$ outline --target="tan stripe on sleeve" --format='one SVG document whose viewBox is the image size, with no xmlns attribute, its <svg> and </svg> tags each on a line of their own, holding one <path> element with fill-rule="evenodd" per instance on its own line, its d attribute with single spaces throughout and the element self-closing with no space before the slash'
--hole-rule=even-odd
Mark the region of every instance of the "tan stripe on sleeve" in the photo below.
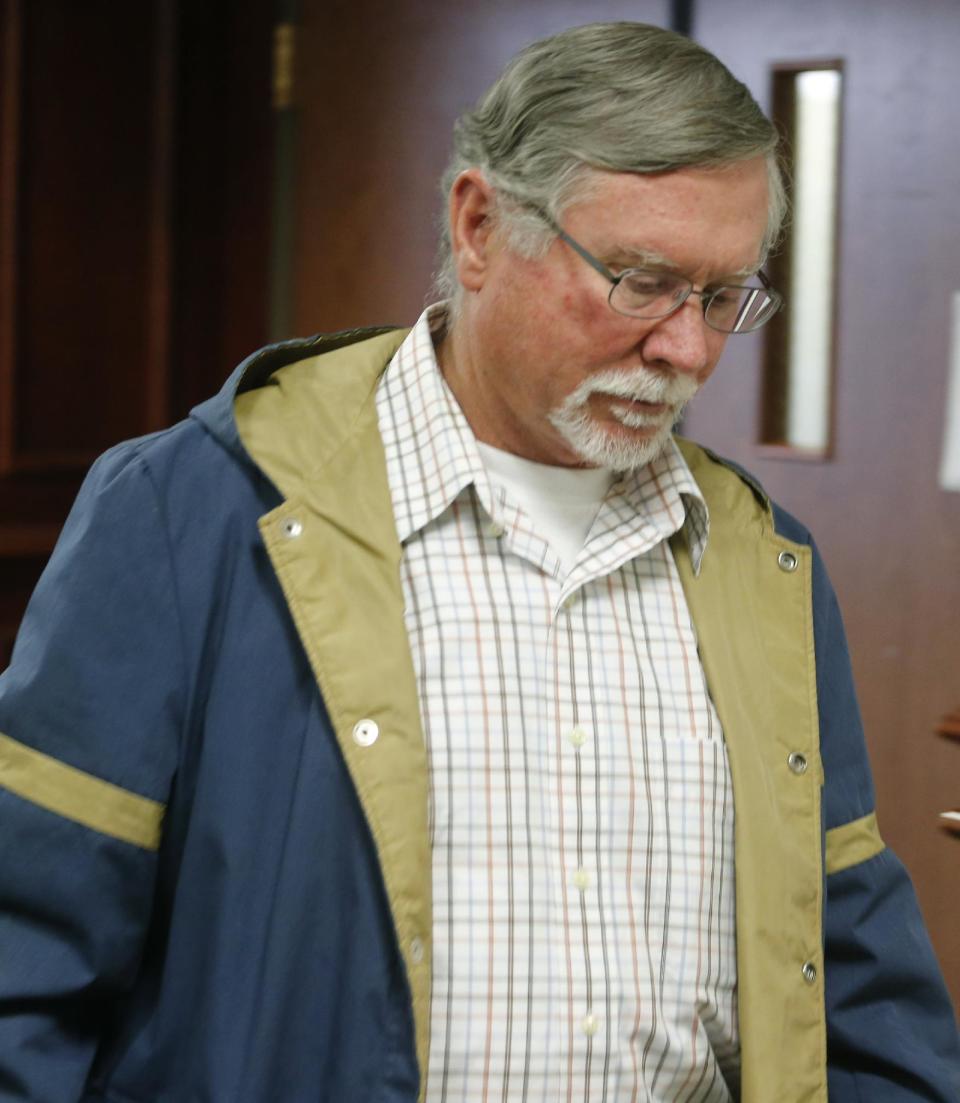
<svg viewBox="0 0 960 1103">
<path fill-rule="evenodd" d="M 841 871 L 875 856 L 886 847 L 880 835 L 875 813 L 871 813 L 865 816 L 841 826 L 827 831 L 826 836 L 826 869 L 828 875 Z"/>
<path fill-rule="evenodd" d="M 59 761 L 0 733 L 0 786 L 28 801 L 91 829 L 148 850 L 157 850 L 165 807 L 162 803 L 130 792 Z"/>
</svg>

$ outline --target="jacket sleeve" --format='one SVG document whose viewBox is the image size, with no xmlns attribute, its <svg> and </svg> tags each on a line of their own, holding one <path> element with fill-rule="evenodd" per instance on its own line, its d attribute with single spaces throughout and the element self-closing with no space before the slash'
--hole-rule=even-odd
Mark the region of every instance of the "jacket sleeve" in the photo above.
<svg viewBox="0 0 960 1103">
<path fill-rule="evenodd" d="M 164 807 L 176 760 L 184 682 L 176 590 L 160 503 L 136 445 L 124 445 L 103 456 L 89 474 L 22 623 L 9 669 L 0 677 L 0 1099 L 65 1103 L 79 1099 L 111 1004 L 135 979 L 151 910 Z"/>
<path fill-rule="evenodd" d="M 821 749 L 825 776 L 823 810 L 826 835 L 825 974 L 829 1099 L 834 1103 L 917 1103 L 922 1100 L 949 1103 L 960 1101 L 960 1047 L 952 1008 L 908 875 L 896 856 L 883 845 L 876 824 L 873 788 L 847 647 L 836 599 L 819 556 L 814 548 L 813 586 Z"/>
</svg>

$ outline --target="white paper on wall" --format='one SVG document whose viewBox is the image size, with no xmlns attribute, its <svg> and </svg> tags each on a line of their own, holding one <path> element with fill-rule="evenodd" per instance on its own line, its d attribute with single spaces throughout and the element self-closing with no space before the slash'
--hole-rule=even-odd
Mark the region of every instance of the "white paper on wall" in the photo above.
<svg viewBox="0 0 960 1103">
<path fill-rule="evenodd" d="M 960 492 L 960 292 L 954 292 L 952 299 L 952 320 L 951 324 L 950 359 L 947 384 L 944 440 L 940 476 L 940 485 L 945 490 Z"/>
</svg>

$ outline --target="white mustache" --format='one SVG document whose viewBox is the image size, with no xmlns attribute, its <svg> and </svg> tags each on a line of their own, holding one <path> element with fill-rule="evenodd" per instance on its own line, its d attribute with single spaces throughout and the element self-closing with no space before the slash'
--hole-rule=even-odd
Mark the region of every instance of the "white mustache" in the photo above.
<svg viewBox="0 0 960 1103">
<path fill-rule="evenodd" d="M 641 402 L 674 406 L 682 405 L 689 401 L 698 390 L 698 382 L 689 375 L 667 375 L 644 368 L 628 371 L 612 369 L 596 373 L 585 380 L 568 396 L 563 405 L 567 411 L 582 406 L 595 393 Z"/>
</svg>

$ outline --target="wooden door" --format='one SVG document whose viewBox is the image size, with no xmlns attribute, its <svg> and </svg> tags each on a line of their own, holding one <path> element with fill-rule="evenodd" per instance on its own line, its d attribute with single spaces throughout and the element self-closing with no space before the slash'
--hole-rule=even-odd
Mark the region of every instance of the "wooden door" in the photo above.
<svg viewBox="0 0 960 1103">
<path fill-rule="evenodd" d="M 842 119 L 833 455 L 825 461 L 797 460 L 758 445 L 762 338 L 731 338 L 722 363 L 686 418 L 685 431 L 753 470 L 773 496 L 812 528 L 831 572 L 844 612 L 875 776 L 881 832 L 910 869 L 955 1002 L 960 1001 L 960 927 L 957 923 L 958 843 L 938 826 L 938 812 L 958 805 L 960 778 L 955 749 L 933 734 L 940 720 L 960 703 L 960 495 L 938 488 L 947 371 L 951 294 L 960 287 L 960 224 L 955 211 L 960 187 L 960 139 L 955 106 L 960 98 L 960 5 L 946 0 L 808 0 L 800 5 L 787 0 L 728 0 L 697 5 L 694 35 L 745 80 L 764 107 L 769 103 L 772 65 L 842 57 L 844 65 L 844 115 Z"/>
</svg>

